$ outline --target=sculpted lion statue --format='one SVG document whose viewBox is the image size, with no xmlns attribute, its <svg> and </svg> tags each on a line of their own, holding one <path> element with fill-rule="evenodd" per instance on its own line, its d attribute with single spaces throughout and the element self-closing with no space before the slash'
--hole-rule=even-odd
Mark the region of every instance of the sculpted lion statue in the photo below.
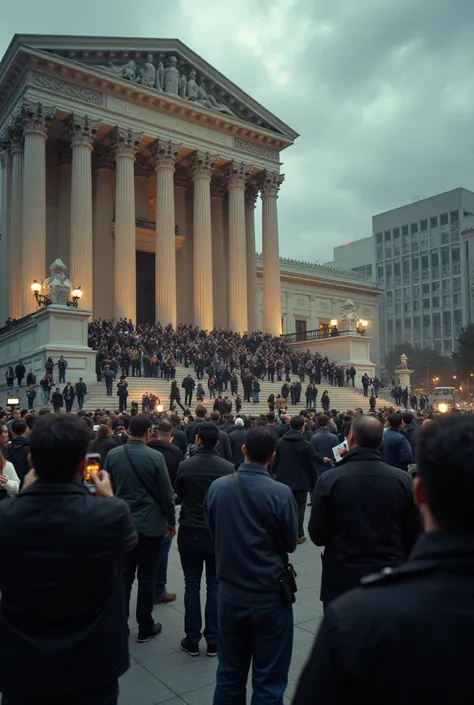
<svg viewBox="0 0 474 705">
<path fill-rule="evenodd" d="M 339 321 L 339 330 L 354 330 L 356 325 L 357 319 L 357 315 L 355 310 L 355 306 L 353 300 L 348 299 L 342 304 L 341 311 Z"/>
</svg>

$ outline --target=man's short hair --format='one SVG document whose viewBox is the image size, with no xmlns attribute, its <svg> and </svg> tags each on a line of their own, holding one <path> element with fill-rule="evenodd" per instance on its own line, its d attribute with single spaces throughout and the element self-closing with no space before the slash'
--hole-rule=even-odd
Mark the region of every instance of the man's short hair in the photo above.
<svg viewBox="0 0 474 705">
<path fill-rule="evenodd" d="M 391 413 L 393 414 L 389 414 L 388 419 L 389 426 L 393 428 L 400 428 L 402 423 L 402 415 L 399 413 Z"/>
<path fill-rule="evenodd" d="M 196 408 L 195 413 L 196 417 L 199 418 L 203 419 L 207 416 L 207 411 L 206 407 L 202 405 L 198 405 Z"/>
<path fill-rule="evenodd" d="M 357 445 L 364 448 L 377 449 L 380 447 L 383 435 L 383 426 L 377 418 L 363 415 L 359 415 L 353 419 L 350 430 Z"/>
<path fill-rule="evenodd" d="M 24 418 L 20 418 L 13 421 L 11 425 L 11 430 L 13 434 L 17 436 L 24 435 L 27 429 L 27 424 Z"/>
<path fill-rule="evenodd" d="M 272 424 L 275 420 L 275 413 L 273 412 L 268 412 L 266 416 L 267 421 Z"/>
<path fill-rule="evenodd" d="M 227 423 L 232 424 L 234 420 L 234 417 L 232 413 L 229 413 L 225 415 L 225 419 Z"/>
<path fill-rule="evenodd" d="M 402 413 L 402 419 L 403 423 L 407 425 L 412 423 L 414 417 L 411 411 L 406 411 Z"/>
<path fill-rule="evenodd" d="M 34 414 L 30 413 L 25 417 L 25 421 L 27 425 L 27 427 L 31 432 L 31 430 L 33 427 L 36 417 Z"/>
<path fill-rule="evenodd" d="M 56 482 L 63 483 L 70 482 L 75 478 L 80 464 L 85 458 L 91 438 L 91 432 L 81 419 L 73 415 L 48 415 L 38 419 L 35 423 L 29 438 L 32 463 L 38 478 L 45 482 Z"/>
<path fill-rule="evenodd" d="M 303 416 L 296 416 L 292 417 L 290 422 L 290 426 L 292 430 L 300 430 L 304 427 L 305 423 L 305 420 Z"/>
<path fill-rule="evenodd" d="M 274 429 L 264 426 L 255 426 L 248 431 L 245 443 L 246 449 L 246 457 L 249 462 L 262 465 L 266 465 L 271 459 L 276 447 L 277 439 Z"/>
<path fill-rule="evenodd" d="M 166 434 L 171 434 L 173 430 L 173 425 L 168 419 L 162 418 L 159 423 L 157 428 L 158 432 Z"/>
<path fill-rule="evenodd" d="M 129 427 L 131 436 L 138 438 L 142 438 L 151 427 L 151 420 L 147 415 L 143 414 L 139 414 L 132 417 L 130 421 Z"/>
<path fill-rule="evenodd" d="M 200 424 L 197 430 L 196 436 L 199 438 L 202 444 L 205 449 L 212 449 L 216 446 L 220 439 L 219 429 L 217 427 L 214 423 L 205 422 Z"/>
<path fill-rule="evenodd" d="M 326 414 L 322 414 L 318 416 L 318 427 L 323 428 L 328 426 L 329 420 L 328 416 L 324 415 Z"/>
<path fill-rule="evenodd" d="M 419 434 L 417 448 L 417 471 L 425 492 L 426 500 L 435 520 L 443 531 L 453 531 L 472 532 L 474 528 L 474 466 L 472 461 L 474 452 L 474 416 L 469 414 L 452 415 L 448 414 L 428 423 L 424 423 Z"/>
</svg>

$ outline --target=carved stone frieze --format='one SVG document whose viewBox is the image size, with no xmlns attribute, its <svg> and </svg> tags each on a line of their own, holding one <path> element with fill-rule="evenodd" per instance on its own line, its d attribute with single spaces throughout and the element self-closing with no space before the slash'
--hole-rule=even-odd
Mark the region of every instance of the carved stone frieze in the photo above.
<svg viewBox="0 0 474 705">
<path fill-rule="evenodd" d="M 96 105 L 102 105 L 102 94 L 96 91 L 44 74 L 34 71 L 30 71 L 28 75 L 28 82 L 35 86 L 44 88 L 58 94 L 78 99 L 84 102 Z"/>
<path fill-rule="evenodd" d="M 278 196 L 279 189 L 284 180 L 284 175 L 274 171 L 264 170 L 260 175 L 260 185 L 262 198 L 269 196 Z"/>
<path fill-rule="evenodd" d="M 126 157 L 136 158 L 135 157 L 143 137 L 143 134 L 135 131 L 129 128 L 123 128 L 117 127 L 114 131 L 112 137 L 112 141 L 115 152 L 115 158 Z"/>
<path fill-rule="evenodd" d="M 156 140 L 150 147 L 150 151 L 155 165 L 155 169 L 162 168 L 174 168 L 175 164 L 180 152 L 181 146 L 179 143 L 163 140 Z"/>
<path fill-rule="evenodd" d="M 210 179 L 218 157 L 207 152 L 197 151 L 192 157 L 190 169 L 191 169 L 191 174 L 193 179 L 202 178 L 208 178 Z"/>
<path fill-rule="evenodd" d="M 234 146 L 238 149 L 252 155 L 263 157 L 275 161 L 279 161 L 279 151 L 259 144 L 236 137 L 234 137 Z"/>
<path fill-rule="evenodd" d="M 100 126 L 100 121 L 91 119 L 86 115 L 79 115 L 76 113 L 71 113 L 67 122 L 68 134 L 73 148 L 77 146 L 90 146 L 91 148 Z"/>
<path fill-rule="evenodd" d="M 227 166 L 225 170 L 226 180 L 229 188 L 236 187 L 244 188 L 248 177 L 252 170 L 251 166 L 246 165 L 242 162 L 231 161 Z"/>
</svg>

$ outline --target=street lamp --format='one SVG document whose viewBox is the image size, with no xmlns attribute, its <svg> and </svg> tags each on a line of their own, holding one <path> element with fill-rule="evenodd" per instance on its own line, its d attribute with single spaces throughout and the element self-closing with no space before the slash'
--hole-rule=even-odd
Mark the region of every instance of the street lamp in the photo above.
<svg viewBox="0 0 474 705">
<path fill-rule="evenodd" d="M 67 301 L 67 306 L 72 307 L 78 308 L 78 303 L 82 297 L 83 293 L 80 286 L 79 287 L 75 286 L 72 292 L 72 301 Z"/>
<path fill-rule="evenodd" d="M 43 306 L 47 306 L 51 304 L 51 300 L 49 296 L 40 293 L 43 286 L 35 280 L 31 285 L 31 290 L 39 308 Z"/>
<path fill-rule="evenodd" d="M 368 321 L 364 319 L 359 319 L 356 326 L 356 330 L 359 334 L 363 335 L 366 333 L 368 326 Z"/>
</svg>

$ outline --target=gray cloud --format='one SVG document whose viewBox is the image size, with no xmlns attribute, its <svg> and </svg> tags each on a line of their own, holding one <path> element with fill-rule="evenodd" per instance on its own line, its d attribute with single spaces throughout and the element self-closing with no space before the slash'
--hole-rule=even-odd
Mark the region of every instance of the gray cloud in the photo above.
<svg viewBox="0 0 474 705">
<path fill-rule="evenodd" d="M 0 52 L 4 52 L 14 32 L 178 37 L 302 135 L 293 147 L 282 154 L 286 179 L 279 202 L 281 253 L 286 256 L 324 261 L 332 258 L 332 246 L 370 234 L 372 214 L 407 203 L 416 195 L 423 197 L 459 186 L 471 187 L 474 144 L 472 96 L 474 92 L 474 4 L 461 0 L 309 0 L 243 0 L 230 4 L 217 0 L 178 0 L 174 3 L 143 0 L 136 4 L 121 0 L 83 1 L 72 17 L 69 4 L 58 0 L 45 0 L 39 5 L 31 0 L 16 5 L 0 0 Z"/>
</svg>

